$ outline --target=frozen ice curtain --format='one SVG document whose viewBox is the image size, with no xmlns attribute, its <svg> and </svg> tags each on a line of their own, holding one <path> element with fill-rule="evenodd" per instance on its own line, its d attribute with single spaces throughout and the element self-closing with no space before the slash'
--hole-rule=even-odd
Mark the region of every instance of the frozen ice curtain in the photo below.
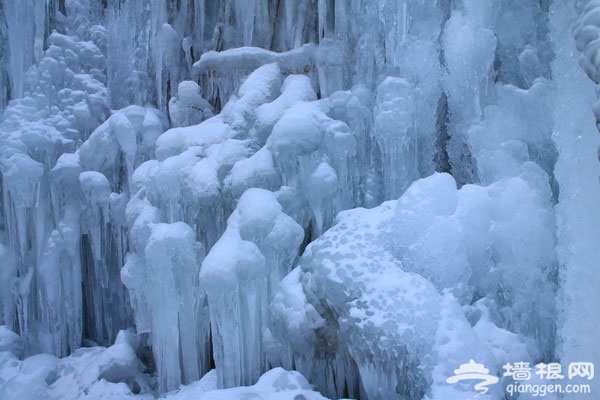
<svg viewBox="0 0 600 400">
<path fill-rule="evenodd" d="M 581 400 L 600 397 L 592 366 L 599 365 L 598 344 L 600 275 L 596 247 L 600 240 L 600 164 L 598 160 L 600 4 L 595 0 L 376 0 L 0 0 L 0 398 L 30 399 L 129 398 L 216 399 L 361 399 L 442 400 L 539 396 L 571 398 L 547 391 L 549 384 L 578 385 Z"/>
</svg>

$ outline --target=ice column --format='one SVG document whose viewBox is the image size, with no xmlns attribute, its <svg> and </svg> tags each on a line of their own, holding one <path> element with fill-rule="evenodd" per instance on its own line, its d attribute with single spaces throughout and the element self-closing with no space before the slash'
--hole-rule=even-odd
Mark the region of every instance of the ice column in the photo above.
<svg viewBox="0 0 600 400">
<path fill-rule="evenodd" d="M 20 98 L 23 94 L 24 75 L 29 66 L 33 64 L 34 60 L 34 44 L 36 41 L 36 28 L 40 28 L 34 22 L 34 13 L 40 1 L 29 0 L 21 2 L 17 2 L 10 0 L 4 0 L 2 5 L 7 26 L 8 48 L 10 52 L 9 67 L 9 72 L 11 88 L 11 98 Z"/>
<path fill-rule="evenodd" d="M 415 111 L 415 103 L 413 99 L 412 88 L 409 82 L 401 78 L 388 77 L 379 85 L 374 113 L 374 135 L 382 155 L 382 167 L 384 194 L 384 199 L 396 199 L 406 188 L 411 182 L 418 178 L 416 124 L 414 116 Z"/>
<path fill-rule="evenodd" d="M 600 355 L 589 349 L 597 349 L 599 345 L 597 330 L 600 320 L 597 311 L 600 306 L 597 295 L 600 282 L 598 267 L 597 244 L 600 240 L 600 187 L 598 183 L 600 172 L 596 151 L 600 141 L 594 125 L 594 117 L 589 107 L 596 99 L 593 83 L 587 79 L 573 57 L 576 52 L 575 44 L 572 38 L 564 33 L 570 30 L 570 22 L 577 16 L 574 4 L 557 2 L 551 6 L 551 26 L 556 42 L 554 46 L 556 57 L 552 64 L 552 74 L 556 81 L 555 125 L 553 139 L 559 151 L 555 172 L 560 190 L 559 202 L 556 206 L 558 229 L 558 255 L 561 265 L 560 276 L 562 291 L 558 327 L 561 341 L 557 352 L 563 366 L 573 362 L 590 362 L 600 365 Z M 596 58 L 587 57 L 597 49 L 597 40 L 589 40 L 597 36 L 598 14 L 599 9 L 595 2 L 588 2 L 579 19 L 580 29 L 577 35 L 577 46 L 584 51 L 580 61 L 588 75 L 598 83 L 597 67 Z M 600 390 L 596 379 L 584 382 L 591 385 L 591 394 L 580 396 L 592 400 L 595 391 Z M 588 46 L 584 47 L 585 42 L 589 42 Z"/>
<path fill-rule="evenodd" d="M 494 51 L 496 47 L 496 38 L 491 30 L 484 28 L 475 18 L 458 11 L 453 11 L 444 31 L 443 43 L 447 72 L 444 78 L 444 86 L 448 101 L 448 110 L 451 117 L 448 123 L 448 132 L 450 139 L 447 149 L 452 172 L 459 184 L 477 181 L 476 166 L 471 158 L 471 153 L 464 133 L 470 125 L 479 121 L 482 114 L 482 107 L 485 106 L 487 93 L 492 82 L 492 67 L 494 59 Z"/>
<path fill-rule="evenodd" d="M 267 306 L 280 279 L 290 270 L 303 238 L 303 230 L 295 221 L 281 211 L 281 207 L 273 193 L 263 189 L 249 189 L 242 195 L 234 212 L 229 219 L 227 230 L 211 250 L 204 261 L 200 275 L 201 284 L 208 296 L 217 377 L 220 388 L 254 384 L 267 367 L 266 356 L 263 334 L 268 324 Z"/>
<path fill-rule="evenodd" d="M 145 243 L 143 235 L 147 238 L 145 247 L 129 255 L 126 264 L 120 273 L 123 283 L 129 288 L 135 310 L 138 333 L 152 332 L 152 348 L 159 376 L 159 388 L 161 392 L 176 389 L 179 384 L 192 382 L 207 372 L 210 360 L 206 351 L 209 332 L 207 323 L 200 318 L 202 303 L 198 288 L 198 275 L 200 263 L 204 251 L 202 245 L 195 240 L 195 231 L 182 221 L 171 224 L 159 223 L 152 224 L 145 213 L 150 210 L 141 208 L 141 217 L 131 232 L 138 237 L 134 240 L 138 245 Z"/>
</svg>

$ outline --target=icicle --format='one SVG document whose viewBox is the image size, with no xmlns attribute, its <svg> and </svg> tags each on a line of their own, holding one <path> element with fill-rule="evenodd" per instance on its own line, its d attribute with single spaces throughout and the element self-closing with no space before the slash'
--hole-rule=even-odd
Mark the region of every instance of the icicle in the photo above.
<svg viewBox="0 0 600 400">
<path fill-rule="evenodd" d="M 319 44 L 322 39 L 326 37 L 327 31 L 328 25 L 327 27 L 328 17 L 328 6 L 329 0 L 318 0 L 318 26 Z"/>
<path fill-rule="evenodd" d="M 235 1 L 236 19 L 239 19 L 241 26 L 241 30 L 243 34 L 243 46 L 253 46 L 253 38 L 255 22 L 256 0 L 247 0 L 245 1 Z"/>
<path fill-rule="evenodd" d="M 194 0 L 194 22 L 195 44 L 194 49 L 197 51 L 204 48 L 206 24 L 206 7 L 205 0 Z"/>
<path fill-rule="evenodd" d="M 451 117 L 448 123 L 448 132 L 451 139 L 447 150 L 450 164 L 454 175 L 460 184 L 477 181 L 477 173 L 465 135 L 470 125 L 479 121 L 482 115 L 482 107 L 485 103 L 485 97 L 492 80 L 492 67 L 497 40 L 492 31 L 475 25 L 471 18 L 455 10 L 446 26 L 443 39 L 444 47 L 444 56 L 448 72 L 445 78 L 445 87 L 448 100 L 449 113 Z"/>
<path fill-rule="evenodd" d="M 13 99 L 22 97 L 24 84 L 24 73 L 34 61 L 34 37 L 35 33 L 33 1 L 29 0 L 21 2 L 17 2 L 10 0 L 3 0 L 3 8 L 8 29 L 8 41 L 10 54 L 9 73 L 11 88 L 11 96 Z"/>
<path fill-rule="evenodd" d="M 140 255 L 130 255 L 121 274 L 123 281 L 131 291 L 139 331 L 151 330 L 152 334 L 152 345 L 159 376 L 159 387 L 162 392 L 176 388 L 182 383 L 190 383 L 209 370 L 208 345 L 209 330 L 207 322 L 204 318 L 203 303 L 198 294 L 198 279 L 199 265 L 203 255 L 203 247 L 195 241 L 195 233 L 192 228 L 181 222 L 170 224 L 159 223 L 153 224 L 146 218 L 144 209 L 140 209 L 143 222 L 139 220 L 135 223 L 146 223 L 145 234 L 147 243 Z M 145 243 L 144 237 L 137 237 L 135 243 Z"/>
<path fill-rule="evenodd" d="M 3 261 L 2 266 L 0 269 L 0 323 L 7 326 L 10 330 L 16 330 L 17 322 L 14 315 L 15 305 L 13 297 L 11 294 L 11 288 L 15 283 L 17 279 L 17 266 L 13 256 L 11 250 L 2 244 L 0 244 L 0 257 Z"/>
<path fill-rule="evenodd" d="M 167 99 L 170 94 L 167 89 L 176 87 L 179 80 L 180 69 L 179 62 L 179 39 L 176 31 L 169 24 L 165 23 L 160 28 L 155 35 L 153 43 L 153 50 L 155 74 L 155 82 L 157 93 L 157 104 L 159 109 L 166 111 Z"/>
<path fill-rule="evenodd" d="M 227 230 L 211 250 L 204 261 L 200 274 L 201 285 L 207 294 L 209 306 L 218 383 L 221 388 L 253 384 L 266 368 L 266 352 L 264 346 L 263 332 L 268 325 L 267 305 L 271 299 L 279 281 L 289 270 L 303 238 L 303 229 L 288 216 L 283 214 L 274 194 L 262 189 L 250 189 L 242 195 L 235 211 L 229 219 Z"/>
<path fill-rule="evenodd" d="M 418 161 L 416 157 L 417 152 L 415 111 L 411 85 L 404 79 L 388 77 L 379 86 L 377 90 L 377 99 L 375 111 L 375 125 L 373 131 L 373 135 L 379 146 L 382 161 L 384 193 L 384 199 L 388 200 L 397 198 L 418 176 Z"/>
</svg>

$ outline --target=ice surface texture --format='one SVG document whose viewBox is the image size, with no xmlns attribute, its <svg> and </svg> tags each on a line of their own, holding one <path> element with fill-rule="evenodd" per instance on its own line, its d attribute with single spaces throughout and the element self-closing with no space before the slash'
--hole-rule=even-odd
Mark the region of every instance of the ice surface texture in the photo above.
<svg viewBox="0 0 600 400">
<path fill-rule="evenodd" d="M 457 191 L 455 181 L 448 174 L 438 174 L 416 182 L 396 201 L 387 202 L 373 209 L 356 209 L 340 213 L 334 226 L 307 247 L 295 272 L 283 281 L 272 307 L 276 323 L 272 331 L 282 348 L 289 346 L 289 352 L 280 352 L 283 365 L 295 365 L 321 389 L 343 395 L 349 383 L 339 380 L 339 376 L 360 375 L 360 388 L 350 395 L 366 394 L 368 398 L 421 398 L 432 380 L 431 394 L 436 394 L 438 384 L 446 386 L 442 371 L 450 376 L 453 366 L 464 356 L 460 338 L 469 338 L 469 354 L 475 354 L 489 366 L 500 370 L 505 356 L 535 358 L 542 352 L 550 353 L 552 348 L 542 348 L 551 341 L 554 331 L 553 297 L 555 289 L 547 274 L 553 260 L 552 212 L 548 187 L 534 174 L 502 180 L 488 187 L 466 185 Z M 529 300 L 541 305 L 532 311 Z M 537 245 L 527 244 L 534 237 Z M 537 287 L 536 293 L 529 292 L 531 287 Z"/>
<path fill-rule="evenodd" d="M 600 229 L 596 122 L 600 117 L 594 85 L 600 82 L 598 2 L 485 1 L 220 0 L 169 2 L 159 0 L 0 0 L 0 158 L 1 190 L 0 259 L 0 397 L 55 398 L 259 398 L 463 399 L 477 394 L 468 386 L 445 383 L 459 365 L 474 359 L 500 378 L 506 362 L 599 361 L 592 350 L 598 347 L 596 246 Z M 485 396 L 500 399 L 505 378 Z"/>
</svg>

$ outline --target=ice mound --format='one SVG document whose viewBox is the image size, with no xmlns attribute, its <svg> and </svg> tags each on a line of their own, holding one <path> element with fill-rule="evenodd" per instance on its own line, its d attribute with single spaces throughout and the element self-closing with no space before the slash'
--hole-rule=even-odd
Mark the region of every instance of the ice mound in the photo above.
<svg viewBox="0 0 600 400">
<path fill-rule="evenodd" d="M 233 166 L 229 174 L 224 181 L 224 190 L 235 198 L 239 198 L 247 189 L 255 187 L 263 188 L 269 190 L 276 190 L 282 185 L 281 178 L 275 169 L 272 154 L 265 146 L 250 157 L 237 161 Z"/>
<path fill-rule="evenodd" d="M 355 209 L 338 213 L 335 225 L 307 247 L 296 269 L 283 281 L 272 305 L 273 362 L 295 366 L 326 393 L 356 396 L 364 392 L 371 398 L 419 398 L 427 393 L 437 399 L 448 389 L 445 380 L 468 354 L 475 354 L 497 375 L 506 355 L 537 359 L 548 354 L 554 326 L 553 297 L 556 289 L 552 280 L 554 241 L 551 229 L 554 223 L 548 185 L 543 172 L 533 163 L 530 170 L 517 177 L 503 180 L 486 187 L 466 184 L 458 191 L 452 176 L 438 173 L 416 182 L 396 201 L 389 201 L 373 209 Z M 347 387 L 344 379 L 359 376 L 360 388 Z M 529 305 L 533 295 L 538 306 L 534 309 Z"/>
<path fill-rule="evenodd" d="M 255 133 L 264 145 L 265 140 L 269 136 L 274 125 L 280 119 L 284 112 L 296 103 L 300 101 L 312 101 L 316 100 L 316 95 L 312 86 L 310 79 L 304 75 L 289 75 L 284 80 L 281 87 L 281 95 L 271 102 L 261 105 L 256 111 Z"/>
<path fill-rule="evenodd" d="M 551 205 L 551 194 L 546 176 L 534 163 L 524 165 L 526 171 L 518 177 L 502 180 L 487 187 L 468 185 L 457 192 L 452 189 L 453 181 L 439 174 L 436 182 L 433 177 L 424 182 L 431 182 L 430 190 L 424 191 L 426 183 L 413 186 L 401 197 L 396 208 L 397 238 L 392 246 L 404 269 L 419 273 L 433 281 L 440 290 L 449 288 L 463 304 L 486 294 L 494 299 L 502 316 L 502 326 L 519 333 L 534 332 L 533 326 L 545 327 L 537 332 L 539 343 L 547 348 L 554 327 L 543 321 L 554 312 L 552 297 L 555 289 L 551 279 L 554 269 L 554 238 L 552 232 L 554 221 Z M 536 296 L 538 306 L 534 311 L 527 305 Z M 530 293 L 531 287 L 541 288 L 535 294 Z"/>
<path fill-rule="evenodd" d="M 120 331 L 114 344 L 107 348 L 102 347 L 80 348 L 67 357 L 60 359 L 48 354 L 40 354 L 20 360 L 5 346 L 8 342 L 15 343 L 20 340 L 18 335 L 4 327 L 0 328 L 0 394 L 3 398 L 63 400 L 68 399 L 105 399 L 109 398 L 149 400 L 156 398 L 157 394 L 152 387 L 153 377 L 148 374 L 147 368 L 139 359 L 140 337 L 129 331 Z M 187 386 L 181 386 L 176 390 L 159 395 L 164 399 L 219 399 L 312 400 L 328 400 L 323 396 L 314 390 L 305 378 L 297 371 L 286 371 L 281 368 L 274 368 L 261 376 L 253 386 L 217 390 L 217 380 L 215 371 L 211 370 L 199 380 Z"/>
<path fill-rule="evenodd" d="M 17 152 L 4 159 L 0 166 L 2 171 L 3 181 L 9 194 L 14 202 L 24 207 L 33 207 L 37 205 L 40 197 L 41 183 L 44 172 L 44 165 L 36 161 L 26 154 Z"/>
<path fill-rule="evenodd" d="M 0 328 L 0 352 L 9 352 L 13 353 L 16 357 L 21 358 L 23 351 L 23 342 L 20 336 L 6 327 L 3 324 Z"/>
<path fill-rule="evenodd" d="M 300 102 L 285 111 L 275 125 L 267 141 L 266 147 L 273 155 L 277 169 L 281 176 L 284 185 L 296 188 L 303 196 L 311 211 L 308 220 L 312 222 L 312 234 L 317 236 L 330 225 L 335 214 L 353 201 L 355 195 L 354 190 L 357 176 L 356 165 L 351 161 L 356 152 L 356 138 L 346 123 L 328 117 L 321 109 L 320 104 L 313 102 Z M 293 215 L 299 222 L 304 220 L 301 215 Z"/>
<path fill-rule="evenodd" d="M 136 167 L 146 160 L 155 158 L 155 143 L 167 126 L 167 122 L 165 116 L 157 110 L 149 107 L 130 106 L 112 114 L 108 120 L 95 130 L 89 139 L 76 151 L 84 169 L 97 171 L 105 174 L 116 187 L 129 193 L 129 182 Z M 121 166 L 125 166 L 125 175 L 122 177 Z"/>
<path fill-rule="evenodd" d="M 68 357 L 60 359 L 48 354 L 39 354 L 19 360 L 10 352 L 0 352 L 0 397 L 5 398 L 34 399 L 51 399 L 106 398 L 106 396 L 119 396 L 119 398 L 130 398 L 149 399 L 153 398 L 149 377 L 144 374 L 146 368 L 138 359 L 132 341 L 124 338 L 130 336 L 122 330 L 115 344 L 107 348 L 102 347 L 80 348 Z"/>
<path fill-rule="evenodd" d="M 195 125 L 213 116 L 212 106 L 202 97 L 202 90 L 195 81 L 184 81 L 179 83 L 176 97 L 171 98 L 169 102 L 169 114 L 171 121 L 173 127 Z"/>
<path fill-rule="evenodd" d="M 600 82 L 599 61 L 597 57 L 598 45 L 599 45 L 598 36 L 600 29 L 599 6 L 598 2 L 594 1 L 589 1 L 580 5 L 581 12 L 576 22 L 574 29 L 577 50 L 581 52 L 578 62 L 589 78 L 595 82 Z"/>
<path fill-rule="evenodd" d="M 206 98 L 213 104 L 217 103 L 219 108 L 224 104 L 218 104 L 223 99 L 227 99 L 239 89 L 239 83 L 233 78 L 245 75 L 265 65 L 276 63 L 286 75 L 291 74 L 305 73 L 314 69 L 316 48 L 315 44 L 309 43 L 301 46 L 299 44 L 289 51 L 280 53 L 254 47 L 244 47 L 219 51 L 209 51 L 203 54 L 198 61 L 194 63 L 191 76 L 202 81 L 202 85 L 205 89 Z"/>
<path fill-rule="evenodd" d="M 175 400 L 218 400 L 222 399 L 237 400 L 255 399 L 256 400 L 325 400 L 327 399 L 317 392 L 313 391 L 311 386 L 302 375 L 295 371 L 286 371 L 280 368 L 275 368 L 262 375 L 256 384 L 248 387 L 243 387 L 219 390 L 204 391 L 202 387 L 196 388 L 191 385 L 174 394 L 167 394 L 166 399 Z"/>
</svg>

